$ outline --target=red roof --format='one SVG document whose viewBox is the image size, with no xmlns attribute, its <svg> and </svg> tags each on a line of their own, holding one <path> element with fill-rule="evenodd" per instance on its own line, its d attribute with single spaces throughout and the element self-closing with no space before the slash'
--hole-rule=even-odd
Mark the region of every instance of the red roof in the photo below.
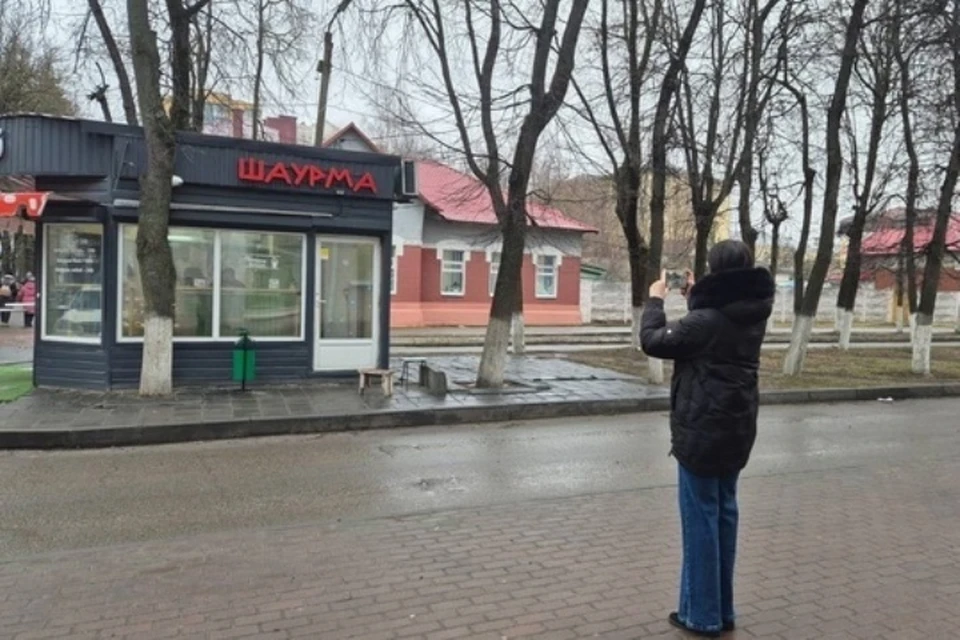
<svg viewBox="0 0 960 640">
<path fill-rule="evenodd" d="M 417 164 L 418 176 L 418 185 L 420 198 L 446 220 L 456 222 L 495 225 L 497 221 L 489 194 L 485 186 L 475 178 L 438 163 L 420 160 Z M 540 203 L 528 202 L 527 209 L 531 224 L 543 228 L 557 229 L 587 233 L 597 233 L 596 229 L 567 216 L 559 210 Z"/>
<path fill-rule="evenodd" d="M 862 255 L 893 255 L 899 253 L 905 230 L 897 227 L 886 227 L 877 230 L 865 236 L 862 245 Z M 914 232 L 914 253 L 922 253 L 931 242 L 933 230 L 933 221 L 916 226 Z M 960 251 L 960 214 L 953 214 L 947 231 L 946 246 L 949 251 Z"/>
</svg>

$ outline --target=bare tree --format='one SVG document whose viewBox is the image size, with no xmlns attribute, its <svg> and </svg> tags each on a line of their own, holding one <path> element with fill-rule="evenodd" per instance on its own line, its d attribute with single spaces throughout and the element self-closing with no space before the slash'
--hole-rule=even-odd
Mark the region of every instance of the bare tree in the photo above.
<svg viewBox="0 0 960 640">
<path fill-rule="evenodd" d="M 761 6 L 759 0 L 747 0 L 745 21 L 747 26 L 744 60 L 747 79 L 746 106 L 745 104 L 743 154 L 738 173 L 739 190 L 738 215 L 741 238 L 754 252 L 757 232 L 753 227 L 750 211 L 753 171 L 754 152 L 759 126 L 775 85 L 776 72 L 771 72 L 766 68 L 765 59 L 768 51 L 777 40 L 778 30 L 771 30 L 768 35 L 767 22 L 780 0 L 768 0 Z M 782 47 L 775 60 L 775 64 L 781 64 Z M 789 22 L 792 13 L 785 11 L 782 16 Z M 789 39 L 789 33 L 783 33 L 783 41 Z"/>
<path fill-rule="evenodd" d="M 89 15 L 94 19 L 116 75 L 126 122 L 131 125 L 138 125 L 137 111 L 131 83 L 124 60 L 110 24 L 105 15 L 101 0 L 88 0 Z M 78 53 L 84 40 L 82 31 L 78 46 Z"/>
<path fill-rule="evenodd" d="M 915 135 L 913 107 L 916 103 L 914 76 L 911 67 L 920 51 L 909 25 L 905 25 L 905 0 L 897 0 L 893 24 L 893 51 L 900 79 L 899 107 L 904 148 L 908 157 L 907 183 L 904 204 L 904 235 L 898 260 L 896 291 L 898 309 L 902 308 L 905 294 L 910 317 L 911 337 L 918 305 L 917 277 L 914 242 L 914 234 L 920 190 L 920 160 Z M 898 324 L 903 320 L 898 312 Z"/>
<path fill-rule="evenodd" d="M 697 278 L 705 273 L 708 244 L 717 215 L 727 203 L 734 185 L 739 181 L 741 202 L 739 209 L 740 229 L 745 241 L 753 245 L 756 234 L 751 222 L 749 208 L 752 185 L 754 147 L 761 116 L 771 96 L 776 75 L 765 63 L 770 46 L 776 44 L 778 31 L 773 29 L 767 34 L 767 21 L 780 0 L 768 0 L 761 6 L 757 0 L 745 2 L 746 16 L 734 16 L 729 3 L 719 0 L 712 4 L 704 55 L 707 67 L 703 72 L 689 64 L 682 75 L 677 114 L 677 127 L 686 163 L 687 177 L 695 221 L 696 241 L 694 269 Z M 780 56 L 773 56 L 772 65 L 780 65 Z"/>
<path fill-rule="evenodd" d="M 666 184 L 669 173 L 668 160 L 669 128 L 673 103 L 680 89 L 680 79 L 706 7 L 706 0 L 694 0 L 691 12 L 670 54 L 670 61 L 661 81 L 656 106 L 653 127 L 651 149 L 651 162 L 650 235 L 651 241 L 647 269 L 648 273 L 659 274 L 662 260 L 666 201 Z M 650 382 L 662 383 L 664 378 L 662 361 L 650 358 Z M 676 14 L 669 16 L 671 20 L 678 21 Z"/>
<path fill-rule="evenodd" d="M 445 121 L 453 123 L 453 135 L 440 135 L 404 104 L 405 124 L 433 139 L 441 146 L 458 154 L 489 195 L 502 239 L 501 258 L 477 380 L 480 387 L 497 387 L 503 384 L 511 327 L 522 327 L 522 269 L 528 220 L 527 203 L 536 150 L 541 137 L 563 104 L 573 71 L 577 47 L 588 0 L 538 0 L 525 3 L 478 0 L 409 0 L 384 8 L 380 2 L 366 12 L 358 1 L 351 8 L 368 24 L 379 17 L 368 40 L 376 48 L 389 24 L 406 26 L 404 46 L 425 46 L 429 51 L 428 65 L 436 65 L 435 82 L 418 82 L 417 78 L 429 75 L 432 69 L 418 68 L 405 77 L 423 93 L 418 98 L 448 105 Z M 526 77 L 520 86 L 502 93 L 499 89 L 521 74 Z M 387 65 L 384 56 L 369 55 L 372 64 Z M 390 62 L 402 56 L 391 50 Z M 459 52 L 465 51 L 463 65 L 459 64 Z M 568 7 L 563 20 L 561 5 Z"/>
<path fill-rule="evenodd" d="M 46 43 L 37 23 L 43 17 L 36 12 L 38 8 L 11 2 L 9 7 L 0 7 L 0 113 L 23 111 L 68 115 L 74 114 L 77 108 L 68 95 L 67 84 L 58 62 L 59 51 Z"/>
<path fill-rule="evenodd" d="M 952 207 L 960 174 L 960 0 L 951 0 L 936 9 L 942 11 L 945 37 L 941 48 L 949 57 L 949 70 L 952 76 L 951 91 L 944 110 L 948 112 L 953 125 L 953 131 L 948 160 L 943 174 L 932 237 L 926 250 L 922 289 L 918 307 L 913 345 L 912 369 L 915 373 L 931 375 L 931 361 L 932 325 L 945 249 L 948 226 L 952 218 Z"/>
<path fill-rule="evenodd" d="M 855 303 L 860 281 L 862 260 L 861 247 L 866 221 L 882 203 L 891 171 L 878 175 L 885 129 L 892 112 L 891 95 L 896 82 L 895 71 L 894 40 L 895 32 L 890 0 L 881 5 L 878 15 L 873 16 L 870 26 L 861 32 L 859 51 L 854 70 L 857 87 L 864 90 L 865 98 L 863 106 L 869 113 L 869 131 L 866 151 L 861 172 L 860 135 L 848 110 L 845 119 L 849 150 L 849 167 L 854 199 L 854 215 L 842 232 L 848 237 L 846 259 L 837 299 L 838 319 L 841 349 L 849 350 Z"/>
<path fill-rule="evenodd" d="M 172 392 L 173 328 L 176 271 L 168 238 L 169 221 L 177 130 L 187 128 L 190 123 L 190 55 L 189 46 L 190 20 L 211 0 L 198 0 L 193 5 L 185 6 L 178 0 L 167 0 L 173 47 L 171 74 L 174 88 L 169 116 L 164 108 L 160 88 L 161 64 L 156 33 L 151 25 L 148 0 L 126 0 L 134 70 L 147 150 L 147 167 L 141 179 L 140 208 L 136 244 L 145 308 L 144 335 L 140 384 L 140 394 L 145 395 L 164 395 Z"/>
<path fill-rule="evenodd" d="M 779 268 L 780 237 L 782 224 L 790 217 L 788 207 L 782 196 L 779 182 L 780 178 L 779 171 L 771 175 L 768 165 L 768 158 L 773 136 L 773 126 L 772 119 L 768 119 L 768 123 L 756 149 L 756 167 L 764 218 L 765 222 L 770 225 L 771 231 L 769 269 L 775 279 Z"/>
<path fill-rule="evenodd" d="M 832 96 L 827 114 L 826 137 L 827 162 L 820 236 L 817 254 L 804 295 L 800 311 L 795 320 L 790 344 L 784 363 L 784 374 L 798 375 L 802 368 L 824 284 L 833 257 L 834 233 L 836 225 L 843 165 L 841 131 L 851 79 L 856 61 L 858 44 L 864 23 L 864 15 L 868 0 L 854 0 L 847 20 L 839 67 Z"/>
<path fill-rule="evenodd" d="M 603 106 L 597 108 L 574 78 L 574 86 L 581 102 L 581 112 L 595 132 L 612 171 L 615 195 L 615 213 L 627 245 L 631 285 L 632 339 L 635 348 L 639 348 L 639 325 L 648 285 L 647 263 L 649 250 L 638 220 L 643 174 L 641 127 L 641 98 L 650 73 L 650 68 L 663 10 L 663 0 L 641 0 L 621 4 L 622 15 L 617 16 L 616 27 L 610 22 L 609 0 L 601 0 L 600 20 L 596 33 L 600 62 L 600 75 L 603 85 L 600 98 Z M 622 99 L 619 78 L 615 72 L 626 67 L 626 101 Z M 626 60 L 611 62 L 611 52 L 624 51 Z"/>
</svg>

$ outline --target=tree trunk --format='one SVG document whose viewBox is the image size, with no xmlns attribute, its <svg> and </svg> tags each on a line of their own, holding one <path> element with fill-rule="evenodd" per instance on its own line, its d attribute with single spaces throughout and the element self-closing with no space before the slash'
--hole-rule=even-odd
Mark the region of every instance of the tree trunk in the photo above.
<svg viewBox="0 0 960 640">
<path fill-rule="evenodd" d="M 523 312 L 523 271 L 521 266 L 520 284 L 516 287 L 516 300 L 511 322 L 511 350 L 514 355 L 521 356 L 525 355 L 525 324 Z"/>
<path fill-rule="evenodd" d="M 840 133 L 850 82 L 857 53 L 857 46 L 863 26 L 863 17 L 868 0 L 855 0 L 846 31 L 841 63 L 828 113 L 826 138 L 827 164 L 819 245 L 817 255 L 796 321 L 784 365 L 784 373 L 788 375 L 799 375 L 802 367 L 823 287 L 833 256 L 834 237 L 839 200 L 839 193 L 843 167 L 843 160 Z"/>
<path fill-rule="evenodd" d="M 960 122 L 955 127 L 951 156 L 943 179 L 932 238 L 926 250 L 922 290 L 915 321 L 913 349 L 913 373 L 931 375 L 931 360 L 932 326 L 946 242 L 947 232 L 952 214 L 952 203 L 960 172 Z M 960 76 L 955 90 L 960 91 Z"/>
<path fill-rule="evenodd" d="M 258 4 L 256 52 L 256 69 L 254 78 L 253 97 L 253 108 L 252 139 L 258 140 L 263 138 L 261 120 L 261 93 L 265 53 L 264 49 L 265 29 L 265 5 L 263 0 L 259 0 Z"/>
<path fill-rule="evenodd" d="M 639 228 L 637 212 L 639 204 L 640 177 L 638 171 L 631 174 L 626 167 L 622 167 L 621 180 L 629 184 L 618 184 L 616 211 L 628 248 L 628 259 L 631 277 L 631 344 L 639 350 L 640 344 L 639 334 L 642 308 L 647 296 L 647 271 L 648 249 Z"/>
<path fill-rule="evenodd" d="M 198 1 L 189 12 L 183 7 L 182 0 L 166 0 L 170 22 L 171 52 L 170 64 L 171 70 L 172 97 L 169 115 L 174 131 L 189 129 L 191 123 L 190 112 L 190 63 L 192 54 L 190 44 L 190 25 L 193 15 L 210 0 Z M 145 122 L 147 117 L 144 113 Z"/>
<path fill-rule="evenodd" d="M 147 150 L 147 168 L 141 179 L 140 206 L 137 237 L 137 251 L 145 308 L 144 337 L 140 385 L 141 395 L 165 395 L 172 391 L 173 322 L 176 272 L 168 239 L 168 228 L 176 141 L 173 125 L 164 111 L 160 95 L 160 60 L 155 33 L 149 24 L 148 0 L 127 0 L 128 14 L 133 61 Z"/>
<path fill-rule="evenodd" d="M 859 224 L 855 221 L 850 230 L 846 262 L 838 294 L 837 305 L 839 340 L 841 349 L 849 350 L 856 299 L 861 271 L 862 255 L 861 251 L 863 228 L 863 221 Z"/>
<path fill-rule="evenodd" d="M 138 126 L 137 110 L 130 80 L 123 58 L 108 22 L 104 14 L 100 0 L 88 0 L 88 4 L 105 45 L 116 75 L 121 96 L 122 104 L 127 124 Z"/>
<path fill-rule="evenodd" d="M 522 295 L 522 268 L 525 238 L 522 215 L 519 219 L 511 214 L 506 224 L 501 225 L 503 240 L 500 262 L 476 385 L 481 388 L 496 388 L 503 385 L 512 324 L 517 305 L 518 297 Z"/>
<path fill-rule="evenodd" d="M 770 271 L 775 280 L 776 278 L 779 267 L 779 255 L 780 233 L 780 223 L 775 223 L 772 225 L 771 244 Z"/>
<path fill-rule="evenodd" d="M 709 242 L 713 221 L 713 217 L 708 213 L 704 213 L 696 212 L 695 231 L 696 231 L 695 246 L 695 253 L 694 270 L 695 278 L 699 280 L 707 273 L 707 257 L 709 249 Z"/>
<path fill-rule="evenodd" d="M 195 61 L 194 84 L 192 91 L 191 126 L 193 131 L 202 132 L 205 124 L 205 107 L 208 96 L 206 88 L 212 57 L 213 20 L 212 5 L 208 5 L 203 30 L 197 27 L 197 53 Z"/>
</svg>

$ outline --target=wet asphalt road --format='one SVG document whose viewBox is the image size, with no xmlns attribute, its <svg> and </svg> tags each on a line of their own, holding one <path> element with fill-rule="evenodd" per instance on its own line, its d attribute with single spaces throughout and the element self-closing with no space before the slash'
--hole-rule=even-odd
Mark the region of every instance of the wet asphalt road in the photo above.
<svg viewBox="0 0 960 640">
<path fill-rule="evenodd" d="M 638 415 L 475 426 L 385 431 L 96 451 L 0 453 L 0 559 L 42 552 L 173 537 L 205 532 L 400 515 L 417 512 L 639 489 L 674 484 L 675 464 L 668 456 L 666 414 Z M 762 408 L 761 434 L 746 476 L 790 474 L 960 455 L 960 399 Z"/>
</svg>

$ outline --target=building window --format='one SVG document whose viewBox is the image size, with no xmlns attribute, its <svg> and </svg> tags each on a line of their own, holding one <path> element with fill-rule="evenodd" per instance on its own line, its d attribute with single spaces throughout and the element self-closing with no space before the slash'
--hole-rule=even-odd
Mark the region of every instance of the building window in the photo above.
<svg viewBox="0 0 960 640">
<path fill-rule="evenodd" d="M 302 235 L 295 234 L 225 231 L 178 227 L 171 227 L 168 236 L 177 270 L 175 301 L 174 336 L 179 339 L 208 339 L 235 340 L 241 329 L 248 331 L 252 337 L 263 339 L 303 339 L 303 313 L 302 290 L 304 262 Z M 127 340 L 137 340 L 143 337 L 144 301 L 136 253 L 136 225 L 121 225 L 120 261 L 119 338 Z"/>
<path fill-rule="evenodd" d="M 552 255 L 540 255 L 535 257 L 536 273 L 536 297 L 541 298 L 557 298 L 557 257 Z"/>
<path fill-rule="evenodd" d="M 490 255 L 490 259 L 488 285 L 489 294 L 491 297 L 495 294 L 496 283 L 499 271 L 501 256 L 501 252 L 492 252 Z"/>
<path fill-rule="evenodd" d="M 461 250 L 442 250 L 441 255 L 441 291 L 442 295 L 451 296 L 462 296 L 465 292 L 465 265 L 466 259 L 465 252 Z"/>
<path fill-rule="evenodd" d="M 169 228 L 168 238 L 177 272 L 174 304 L 175 308 L 173 333 L 175 337 L 213 337 L 214 266 L 215 232 L 210 230 L 183 228 Z M 144 298 L 136 249 L 137 226 L 123 225 L 121 229 L 122 238 L 119 260 L 121 267 L 120 338 L 139 338 L 143 336 L 145 315 Z"/>
<path fill-rule="evenodd" d="M 43 336 L 70 341 L 95 342 L 100 341 L 102 321 L 102 266 L 103 228 L 98 224 L 46 224 L 44 228 L 43 266 L 42 283 Z"/>
<path fill-rule="evenodd" d="M 301 235 L 274 233 L 221 231 L 220 283 L 220 337 L 237 337 L 241 330 L 247 330 L 252 337 L 297 338 L 302 337 L 302 297 L 303 241 Z"/>
</svg>

